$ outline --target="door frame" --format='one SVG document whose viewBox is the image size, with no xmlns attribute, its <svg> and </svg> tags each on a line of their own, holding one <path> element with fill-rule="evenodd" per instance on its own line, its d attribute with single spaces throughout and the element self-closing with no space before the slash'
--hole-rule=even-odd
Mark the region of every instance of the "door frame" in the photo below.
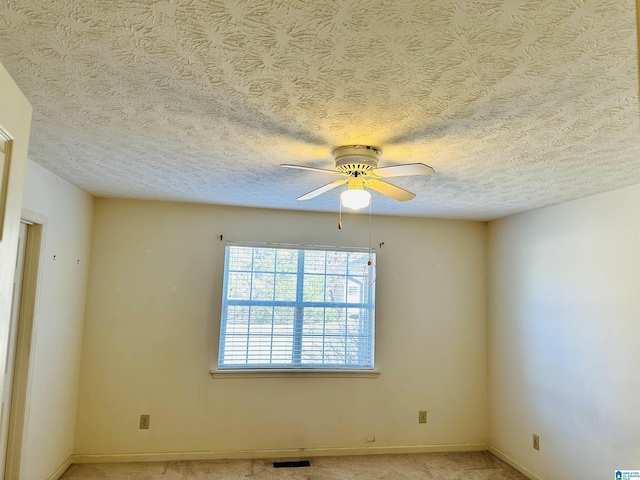
<svg viewBox="0 0 640 480">
<path fill-rule="evenodd" d="M 22 209 L 21 220 L 28 224 L 28 230 L 20 308 L 18 318 L 16 346 L 9 418 L 9 431 L 5 464 L 5 469 L 2 477 L 6 480 L 19 480 L 21 466 L 25 460 L 22 456 L 29 432 L 29 412 L 34 364 L 33 354 L 37 337 L 37 330 L 38 306 L 40 295 L 40 279 L 43 272 L 47 217 L 26 209 Z"/>
</svg>

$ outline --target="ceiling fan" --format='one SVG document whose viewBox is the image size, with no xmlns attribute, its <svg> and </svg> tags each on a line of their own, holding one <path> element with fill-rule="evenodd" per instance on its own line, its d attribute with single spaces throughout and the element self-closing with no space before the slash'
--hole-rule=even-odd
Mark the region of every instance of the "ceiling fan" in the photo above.
<svg viewBox="0 0 640 480">
<path fill-rule="evenodd" d="M 341 193 L 341 202 L 343 206 L 356 210 L 368 206 L 372 195 L 365 189 L 370 189 L 399 201 L 407 201 L 416 197 L 413 193 L 381 180 L 382 178 L 434 174 L 433 167 L 420 163 L 404 164 L 378 168 L 379 158 L 382 152 L 378 149 L 370 146 L 360 145 L 350 145 L 336 148 L 333 153 L 335 160 L 335 169 L 331 170 L 299 165 L 281 164 L 282 167 L 316 171 L 343 177 L 296 198 L 301 201 L 312 199 L 341 185 L 347 184 L 347 189 Z"/>
</svg>

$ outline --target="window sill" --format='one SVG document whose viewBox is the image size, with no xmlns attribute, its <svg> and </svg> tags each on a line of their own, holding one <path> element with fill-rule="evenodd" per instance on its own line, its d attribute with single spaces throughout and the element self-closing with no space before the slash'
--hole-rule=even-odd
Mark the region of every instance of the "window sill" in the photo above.
<svg viewBox="0 0 640 480">
<path fill-rule="evenodd" d="M 330 370 L 308 369 L 257 369 L 235 370 L 220 370 L 214 369 L 209 372 L 213 379 L 256 378 L 376 378 L 380 375 L 380 371 L 376 370 Z"/>
</svg>

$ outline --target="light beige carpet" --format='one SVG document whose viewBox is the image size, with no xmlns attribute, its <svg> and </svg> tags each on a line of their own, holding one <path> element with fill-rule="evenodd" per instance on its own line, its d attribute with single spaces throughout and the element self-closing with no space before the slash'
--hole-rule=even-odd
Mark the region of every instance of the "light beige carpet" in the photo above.
<svg viewBox="0 0 640 480">
<path fill-rule="evenodd" d="M 488 452 L 460 452 L 399 455 L 382 455 L 339 457 L 323 457 L 307 458 L 311 463 L 311 467 L 275 469 L 272 460 L 259 459 L 253 460 L 184 461 L 141 463 L 120 463 L 72 465 L 60 478 L 67 480 L 92 480 L 97 479 L 130 480 L 235 480 L 248 479 L 271 480 L 281 479 L 292 480 L 414 480 L 422 479 L 451 480 L 526 480 L 526 477 Z"/>
</svg>

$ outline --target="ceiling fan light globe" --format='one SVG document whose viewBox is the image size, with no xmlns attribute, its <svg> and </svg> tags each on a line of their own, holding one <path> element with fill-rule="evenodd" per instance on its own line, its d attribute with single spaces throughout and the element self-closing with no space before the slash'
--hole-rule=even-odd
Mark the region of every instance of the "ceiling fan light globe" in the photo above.
<svg viewBox="0 0 640 480">
<path fill-rule="evenodd" d="M 371 194 L 367 191 L 363 189 L 348 189 L 341 193 L 341 202 L 343 207 L 348 208 L 354 210 L 359 210 L 366 207 L 370 204 Z"/>
</svg>

